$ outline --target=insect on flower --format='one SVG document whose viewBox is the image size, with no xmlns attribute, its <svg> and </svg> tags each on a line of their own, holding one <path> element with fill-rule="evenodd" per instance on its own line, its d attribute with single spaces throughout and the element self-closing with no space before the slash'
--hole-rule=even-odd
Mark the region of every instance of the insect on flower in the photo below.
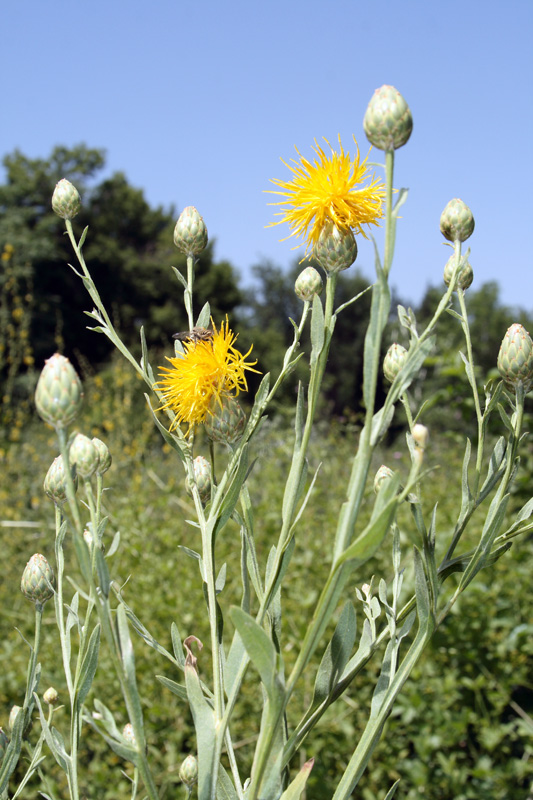
<svg viewBox="0 0 533 800">
<path fill-rule="evenodd" d="M 195 327 L 189 331 L 184 331 L 173 334 L 173 338 L 182 341 L 189 341 L 195 344 L 195 345 L 200 342 L 213 342 L 213 330 L 202 327 Z"/>
</svg>

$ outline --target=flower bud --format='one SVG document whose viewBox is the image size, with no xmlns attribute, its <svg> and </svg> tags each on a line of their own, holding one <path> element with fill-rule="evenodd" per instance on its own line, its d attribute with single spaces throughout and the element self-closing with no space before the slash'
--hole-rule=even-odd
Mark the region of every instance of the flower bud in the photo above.
<svg viewBox="0 0 533 800">
<path fill-rule="evenodd" d="M 429 432 L 426 426 L 418 423 L 413 426 L 412 435 L 414 442 L 416 448 L 423 451 L 427 446 L 429 438 Z"/>
<path fill-rule="evenodd" d="M 528 392 L 533 380 L 533 342 L 527 330 L 520 324 L 514 323 L 506 332 L 500 347 L 497 363 L 498 369 L 507 387 L 513 390 L 521 383 Z"/>
<path fill-rule="evenodd" d="M 62 456 L 58 456 L 53 462 L 48 471 L 44 481 L 43 487 L 45 492 L 57 505 L 61 505 L 67 500 L 66 479 L 66 474 L 63 461 Z M 78 479 L 73 468 L 72 473 L 75 491 L 77 489 Z"/>
<path fill-rule="evenodd" d="M 174 242 L 177 248 L 187 256 L 192 256 L 197 255 L 203 251 L 207 245 L 208 241 L 208 233 L 203 219 L 197 210 L 194 206 L 188 206 L 182 212 L 176 224 L 174 232 Z"/>
<path fill-rule="evenodd" d="M 365 113 L 363 124 L 364 131 L 371 144 L 384 151 L 397 149 L 407 142 L 411 134 L 413 126 L 413 121 L 410 109 L 403 97 L 393 86 L 384 85 L 375 91 Z"/>
<path fill-rule="evenodd" d="M 356 259 L 358 250 L 354 235 L 350 228 L 343 230 L 338 228 L 332 221 L 328 220 L 323 227 L 313 250 L 313 255 L 322 267 L 329 272 L 338 272 L 347 269 L 353 264 Z"/>
<path fill-rule="evenodd" d="M 382 465 L 376 473 L 374 480 L 374 490 L 377 495 L 385 482 L 389 480 L 393 477 L 394 473 L 388 466 Z"/>
<path fill-rule="evenodd" d="M 307 267 L 299 274 L 295 284 L 295 292 L 300 299 L 304 301 L 311 301 L 315 295 L 320 295 L 323 287 L 323 281 L 318 271 L 312 267 Z"/>
<path fill-rule="evenodd" d="M 392 383 L 405 363 L 407 358 L 407 350 L 401 345 L 397 343 L 393 343 L 388 350 L 383 362 L 383 372 L 386 379 Z"/>
<path fill-rule="evenodd" d="M 12 732 L 16 718 L 21 711 L 23 710 L 21 706 L 17 705 L 13 705 L 10 712 L 9 716 L 8 725 L 10 731 Z"/>
<path fill-rule="evenodd" d="M 194 480 L 198 490 L 200 498 L 203 503 L 207 502 L 210 498 L 211 494 L 211 464 L 202 456 L 197 456 L 193 462 Z M 192 486 L 188 476 L 185 482 L 186 490 L 189 495 L 192 495 Z"/>
<path fill-rule="evenodd" d="M 246 421 L 246 415 L 237 400 L 230 395 L 225 395 L 218 400 L 215 396 L 211 401 L 209 408 L 209 413 L 204 424 L 207 435 L 214 441 L 219 443 L 230 444 L 234 443 L 241 437 L 245 427 Z"/>
<path fill-rule="evenodd" d="M 99 466 L 99 460 L 98 449 L 88 437 L 78 432 L 70 445 L 69 456 L 70 463 L 76 465 L 76 471 L 82 478 L 87 479 L 91 478 Z"/>
<path fill-rule="evenodd" d="M 470 287 L 473 281 L 473 271 L 471 266 L 466 257 L 461 257 L 461 259 L 456 282 L 455 289 L 460 288 L 464 290 Z M 452 255 L 446 263 L 444 271 L 444 281 L 447 286 L 449 286 L 455 269 L 456 261 L 455 255 Z"/>
<path fill-rule="evenodd" d="M 464 242 L 472 235 L 475 225 L 473 214 L 467 205 L 460 199 L 454 198 L 447 204 L 440 217 L 440 231 L 445 238 L 453 242 L 457 241 Z"/>
<path fill-rule="evenodd" d="M 0 764 L 4 757 L 7 748 L 9 743 L 9 739 L 3 729 L 0 726 Z"/>
<path fill-rule="evenodd" d="M 46 359 L 37 384 L 35 395 L 35 402 L 37 410 L 43 420 L 58 429 L 67 427 L 77 416 L 83 400 L 83 393 L 80 380 L 74 368 L 68 358 L 56 353 L 51 358 Z"/>
<path fill-rule="evenodd" d="M 55 587 L 55 578 L 53 570 L 45 557 L 40 554 L 34 554 L 28 562 L 23 573 L 21 584 L 21 590 L 26 597 L 37 605 L 42 605 L 53 596 Z"/>
<path fill-rule="evenodd" d="M 110 467 L 112 463 L 112 457 L 106 444 L 101 440 L 93 436 L 92 442 L 96 449 L 99 457 L 98 466 L 96 471 L 98 475 L 103 475 Z"/>
<path fill-rule="evenodd" d="M 73 184 L 66 179 L 62 179 L 56 185 L 52 199 L 52 207 L 55 213 L 62 218 L 67 219 L 72 219 L 77 215 L 81 207 L 81 199 L 77 190 Z"/>
<path fill-rule="evenodd" d="M 58 695 L 57 691 L 54 687 L 50 687 L 43 693 L 43 700 L 49 705 L 53 706 L 57 704 L 58 700 Z"/>
<path fill-rule="evenodd" d="M 125 739 L 128 743 L 136 747 L 136 739 L 132 724 L 128 722 L 124 727 L 122 732 Z"/>
<path fill-rule="evenodd" d="M 192 755 L 188 755 L 181 765 L 179 772 L 179 776 L 181 780 L 186 786 L 190 788 L 197 782 L 198 772 L 198 765 L 196 757 Z"/>
</svg>

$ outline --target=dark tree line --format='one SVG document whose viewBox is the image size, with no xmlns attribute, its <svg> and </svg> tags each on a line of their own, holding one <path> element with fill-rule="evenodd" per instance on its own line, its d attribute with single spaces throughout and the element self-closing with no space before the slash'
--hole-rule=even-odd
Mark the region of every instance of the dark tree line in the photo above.
<svg viewBox="0 0 533 800">
<path fill-rule="evenodd" d="M 149 207 L 142 190 L 132 187 L 120 172 L 98 183 L 97 176 L 105 164 L 104 152 L 81 145 L 74 148 L 56 147 L 48 159 L 29 159 L 18 151 L 4 157 L 5 181 L 0 187 L 0 250 L 2 254 L 0 277 L 0 376 L 4 381 L 16 362 L 20 372 L 40 368 L 45 358 L 58 349 L 75 361 L 84 357 L 95 367 L 109 357 L 111 350 L 108 340 L 87 330 L 90 300 L 80 280 L 67 265 L 75 259 L 62 222 L 52 211 L 50 201 L 56 182 L 67 176 L 82 193 L 83 204 L 74 226 L 79 233 L 87 224 L 90 229 L 83 252 L 102 297 L 129 347 L 138 349 L 140 325 L 144 326 L 150 349 L 169 352 L 171 333 L 187 327 L 182 301 L 182 290 L 169 266 L 185 271 L 185 260 L 173 246 L 173 230 L 178 213 L 175 208 Z M 242 288 L 230 262 L 216 260 L 212 243 L 208 244 L 196 267 L 195 301 L 198 311 L 208 299 L 216 321 L 228 315 L 232 327 L 240 333 L 239 345 L 245 351 L 252 342 L 261 372 L 278 371 L 286 348 L 292 340 L 293 330 L 289 318 L 299 320 L 302 304 L 293 291 L 294 281 L 303 265 L 295 263 L 287 270 L 266 261 L 253 267 L 254 288 Z M 362 354 L 371 295 L 367 293 L 339 315 L 325 383 L 325 414 L 357 415 L 361 411 Z M 500 304 L 497 284 L 490 283 L 468 292 L 474 352 L 483 376 L 494 367 L 501 339 L 508 325 L 517 320 L 528 326 L 530 318 Z M 438 399 L 453 403 L 454 387 L 463 385 L 464 370 L 454 353 L 461 344 L 461 330 L 456 320 L 446 314 L 440 325 L 440 355 L 424 367 Z M 337 300 L 339 306 L 361 292 L 369 283 L 355 268 L 340 276 Z M 441 294 L 441 288 L 430 289 L 415 311 L 421 327 L 431 316 Z M 281 401 L 294 394 L 297 377 L 306 380 L 304 359 L 291 384 L 286 386 Z M 391 319 L 388 343 L 398 340 L 406 344 L 396 318 Z"/>
</svg>

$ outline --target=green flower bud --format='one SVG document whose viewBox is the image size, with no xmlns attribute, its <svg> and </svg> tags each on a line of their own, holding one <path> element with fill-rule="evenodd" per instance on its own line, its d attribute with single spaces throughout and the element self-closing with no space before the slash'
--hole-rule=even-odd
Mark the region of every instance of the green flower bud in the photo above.
<svg viewBox="0 0 533 800">
<path fill-rule="evenodd" d="M 458 271 L 455 289 L 460 288 L 464 290 L 470 287 L 473 281 L 473 271 L 471 266 L 466 257 L 461 257 L 459 270 Z M 455 255 L 452 255 L 446 263 L 444 271 L 444 281 L 447 286 L 449 286 L 455 269 L 456 261 Z"/>
<path fill-rule="evenodd" d="M 385 482 L 389 480 L 393 477 L 394 473 L 390 468 L 383 464 L 376 473 L 374 480 L 374 490 L 377 495 Z"/>
<path fill-rule="evenodd" d="M 58 700 L 58 694 L 57 690 L 53 687 L 49 687 L 43 694 L 43 700 L 49 705 L 53 706 L 57 704 Z"/>
<path fill-rule="evenodd" d="M 311 301 L 315 295 L 320 295 L 323 287 L 323 281 L 318 271 L 312 267 L 306 267 L 299 275 L 295 283 L 295 292 L 300 299 L 304 301 Z"/>
<path fill-rule="evenodd" d="M 18 705 L 13 705 L 10 712 L 9 716 L 8 725 L 10 731 L 12 732 L 14 726 L 15 720 L 19 713 L 23 711 L 22 707 Z"/>
<path fill-rule="evenodd" d="M 62 218 L 67 219 L 73 219 L 78 213 L 81 207 L 81 198 L 75 186 L 69 180 L 63 179 L 56 184 L 52 199 L 52 207 L 55 213 Z"/>
<path fill-rule="evenodd" d="M 429 438 L 429 432 L 426 426 L 419 423 L 414 425 L 411 433 L 415 444 L 415 447 L 421 450 L 425 450 L 427 446 Z"/>
<path fill-rule="evenodd" d="M 513 391 L 521 383 L 528 392 L 533 380 L 533 342 L 528 332 L 521 324 L 515 323 L 508 328 L 501 345 L 497 362 L 498 369 L 507 387 Z"/>
<path fill-rule="evenodd" d="M 83 400 L 82 386 L 79 378 L 69 359 L 57 353 L 50 358 L 45 360 L 45 365 L 41 372 L 37 385 L 35 395 L 35 402 L 37 410 L 42 419 L 57 429 L 66 428 L 77 416 Z"/>
<path fill-rule="evenodd" d="M 183 210 L 176 224 L 174 232 L 174 242 L 177 248 L 187 256 L 192 256 L 197 255 L 203 251 L 207 245 L 208 241 L 208 233 L 203 219 L 194 206 L 189 206 Z"/>
<path fill-rule="evenodd" d="M 383 362 L 383 370 L 385 378 L 392 383 L 405 363 L 407 358 L 407 350 L 401 345 L 397 343 L 393 343 L 388 350 Z"/>
<path fill-rule="evenodd" d="M 197 782 L 198 772 L 198 765 L 196 757 L 192 755 L 188 755 L 181 765 L 179 772 L 179 776 L 181 780 L 186 786 L 190 788 Z"/>
<path fill-rule="evenodd" d="M 53 596 L 55 587 L 55 578 L 53 570 L 45 557 L 40 554 L 34 554 L 28 562 L 23 573 L 21 584 L 21 590 L 26 597 L 37 605 L 42 605 Z"/>
<path fill-rule="evenodd" d="M 97 450 L 99 459 L 97 470 L 96 469 L 98 475 L 103 475 L 110 467 L 112 463 L 112 457 L 106 444 L 101 440 L 93 436 L 92 442 Z"/>
<path fill-rule="evenodd" d="M 99 465 L 99 459 L 98 450 L 94 443 L 85 435 L 78 433 L 74 438 L 70 446 L 69 455 L 70 464 L 76 465 L 77 472 L 83 479 L 89 479 L 96 471 Z"/>
<path fill-rule="evenodd" d="M 447 204 L 440 217 L 440 231 L 445 238 L 453 242 L 457 241 L 464 242 L 472 235 L 475 225 L 473 214 L 467 205 L 460 199 L 454 198 Z"/>
<path fill-rule="evenodd" d="M 375 91 L 365 113 L 363 124 L 364 131 L 371 144 L 384 151 L 397 149 L 407 142 L 411 134 L 413 126 L 413 121 L 410 109 L 403 97 L 393 86 L 384 85 Z"/>
<path fill-rule="evenodd" d="M 122 732 L 125 739 L 128 743 L 136 747 L 136 739 L 132 724 L 128 722 L 124 727 Z"/>
<path fill-rule="evenodd" d="M 0 764 L 3 759 L 7 748 L 9 744 L 9 739 L 4 731 L 0 726 Z"/>
<path fill-rule="evenodd" d="M 53 462 L 48 471 L 44 481 L 43 487 L 45 492 L 57 505 L 61 505 L 67 500 L 66 485 L 66 474 L 63 461 L 62 456 L 58 456 Z M 73 467 L 72 474 L 75 490 L 77 489 L 78 479 Z"/>
<path fill-rule="evenodd" d="M 341 230 L 331 221 L 327 221 L 322 229 L 313 251 L 313 255 L 322 267 L 329 272 L 338 272 L 347 269 L 353 264 L 357 257 L 357 245 L 355 238 L 351 229 Z"/>
<path fill-rule="evenodd" d="M 230 395 L 226 395 L 222 397 L 220 402 L 214 397 L 210 404 L 209 413 L 204 424 L 207 435 L 214 441 L 219 443 L 230 444 L 234 443 L 241 437 L 245 427 L 246 421 L 246 415 L 237 400 Z"/>
<path fill-rule="evenodd" d="M 201 499 L 203 503 L 207 502 L 210 498 L 211 494 L 211 464 L 202 456 L 197 456 L 193 462 L 194 479 Z M 185 483 L 186 490 L 189 495 L 192 495 L 192 486 L 188 476 Z"/>
</svg>

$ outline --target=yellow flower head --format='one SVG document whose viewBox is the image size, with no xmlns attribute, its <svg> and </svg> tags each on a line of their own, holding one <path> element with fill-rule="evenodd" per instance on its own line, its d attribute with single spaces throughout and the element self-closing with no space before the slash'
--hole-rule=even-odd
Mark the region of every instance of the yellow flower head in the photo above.
<svg viewBox="0 0 533 800">
<path fill-rule="evenodd" d="M 282 160 L 295 176 L 291 181 L 271 180 L 283 191 L 269 190 L 275 194 L 281 195 L 287 199 L 271 204 L 281 206 L 283 210 L 277 213 L 282 217 L 270 226 L 288 222 L 292 231 L 291 236 L 304 236 L 306 244 L 306 253 L 317 243 L 321 230 L 329 219 L 341 230 L 352 229 L 355 234 L 361 233 L 366 238 L 362 225 L 376 224 L 383 215 L 382 205 L 385 194 L 384 185 L 373 175 L 368 186 L 360 186 L 369 176 L 367 164 L 368 157 L 361 163 L 357 143 L 354 138 L 357 151 L 353 159 L 344 151 L 339 137 L 340 152 L 336 152 L 325 139 L 332 152 L 329 158 L 315 140 L 314 150 L 318 157 L 312 163 L 303 157 L 295 147 L 301 162 L 293 161 L 294 167 Z"/>
<path fill-rule="evenodd" d="M 188 423 L 190 430 L 194 425 L 204 422 L 209 412 L 209 407 L 213 398 L 222 406 L 224 396 L 237 396 L 239 392 L 247 389 L 245 370 L 257 372 L 252 366 L 258 362 L 247 362 L 246 359 L 253 347 L 243 356 L 233 345 L 237 337 L 229 328 L 227 320 L 221 324 L 219 331 L 213 324 L 213 335 L 211 340 L 187 341 L 183 343 L 185 354 L 167 359 L 172 367 L 160 367 L 160 380 L 154 386 L 163 394 L 164 402 L 161 409 L 170 408 L 176 415 L 171 427 L 175 428 L 181 423 Z"/>
</svg>

